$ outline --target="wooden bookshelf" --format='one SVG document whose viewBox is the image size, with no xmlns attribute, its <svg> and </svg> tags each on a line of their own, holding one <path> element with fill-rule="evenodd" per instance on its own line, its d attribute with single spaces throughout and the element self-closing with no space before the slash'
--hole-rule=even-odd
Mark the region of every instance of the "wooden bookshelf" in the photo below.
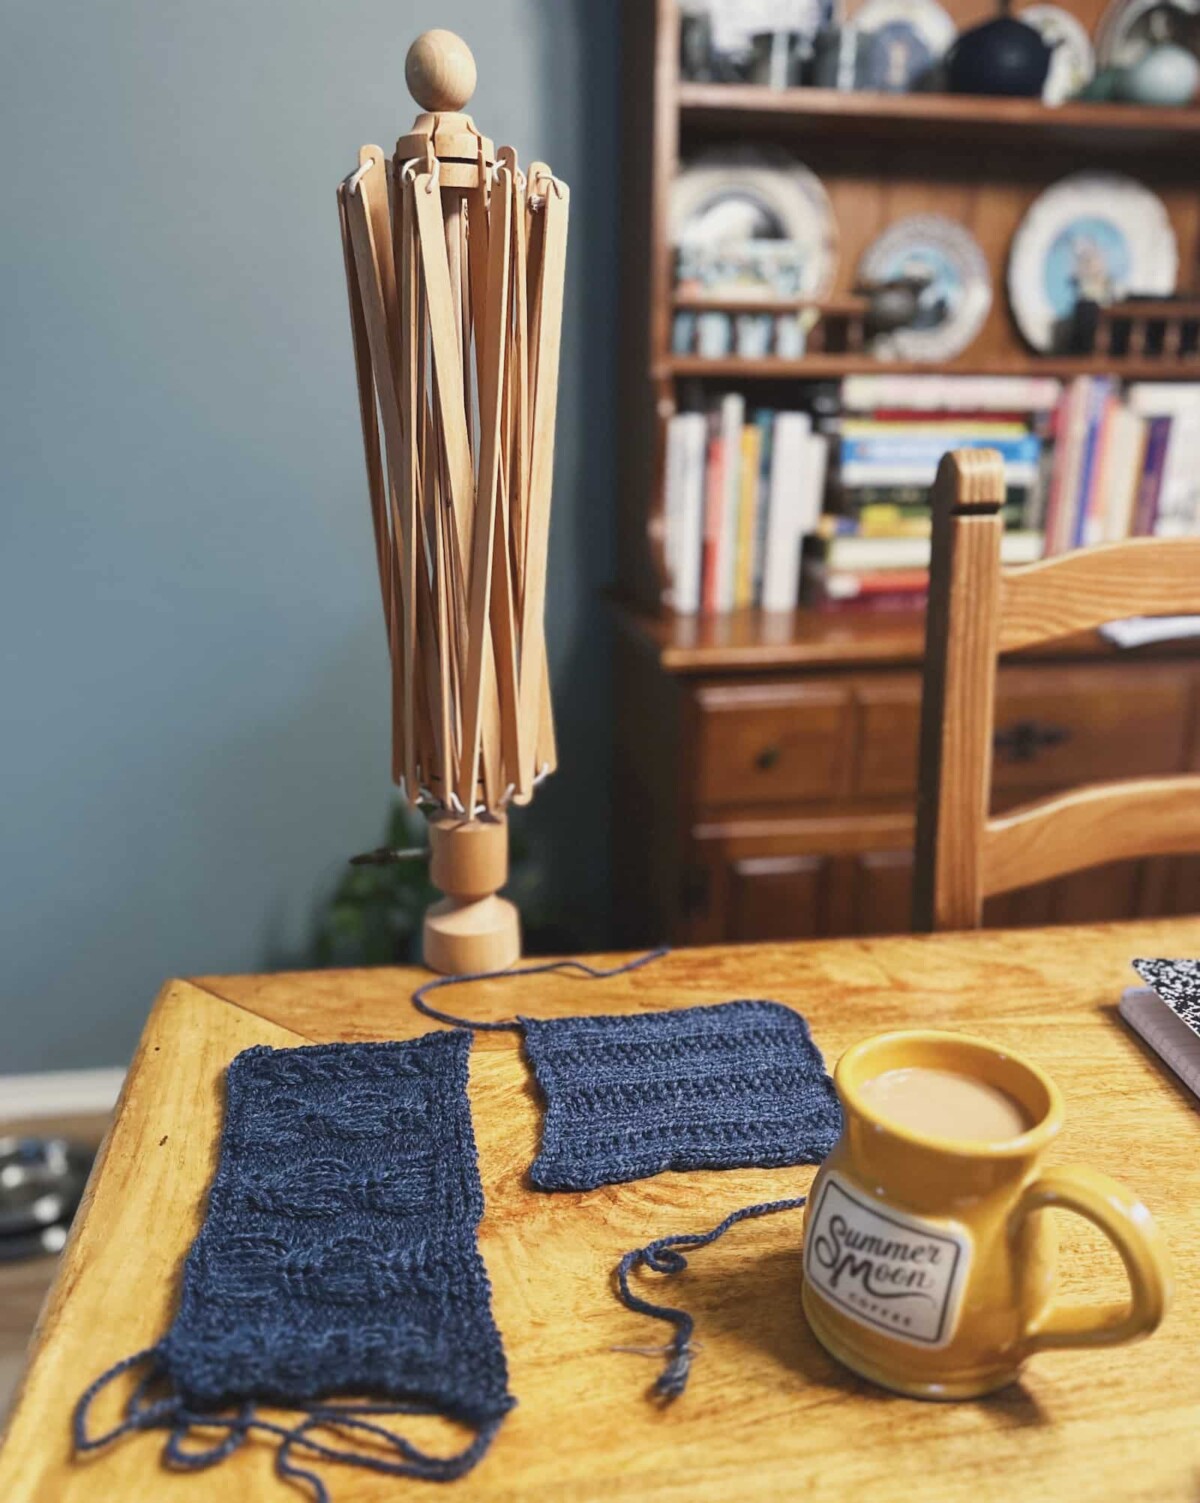
<svg viewBox="0 0 1200 1503">
<path fill-rule="evenodd" d="M 1080 375 L 1107 375 L 1132 380 L 1200 380 L 1200 354 L 1186 359 L 1080 356 L 995 358 L 989 361 L 973 360 L 968 356 L 932 367 L 928 362 L 881 360 L 867 353 L 813 354 L 794 361 L 770 357 L 751 359 L 733 356 L 714 359 L 698 356 L 669 356 L 663 371 L 674 378 L 721 379 L 735 383 L 768 380 L 810 381 L 835 379 L 856 374 L 934 374 L 1044 376 L 1066 379 Z"/>
<path fill-rule="evenodd" d="M 884 94 L 800 87 L 776 90 L 754 85 L 726 85 L 680 81 L 675 95 L 683 126 L 727 134 L 751 131 L 796 133 L 819 132 L 826 138 L 878 141 L 884 131 L 900 145 L 930 139 L 944 146 L 950 133 L 956 141 L 989 144 L 1076 146 L 1116 153 L 1140 153 L 1150 150 L 1194 153 L 1200 141 L 1200 108 L 1153 108 L 1120 103 L 1080 102 L 1048 107 L 1039 100 L 920 93 Z"/>
<path fill-rule="evenodd" d="M 679 0 L 627 0 L 624 174 L 629 190 L 622 217 L 624 265 L 621 586 L 650 609 L 657 609 L 665 582 L 660 552 L 664 426 L 679 404 L 680 382 L 711 381 L 753 390 L 756 383 L 824 382 L 863 372 L 1048 376 L 1110 374 L 1133 380 L 1200 380 L 1200 357 L 1043 357 L 1025 346 L 1008 307 L 1004 277 L 1011 239 L 1031 203 L 1052 181 L 1084 167 L 1130 172 L 1154 189 L 1168 208 L 1180 249 L 1180 286 L 1200 284 L 1200 202 L 1194 164 L 1200 144 L 1200 111 L 1090 102 L 1051 107 L 1038 101 L 919 93 L 900 95 L 689 82 L 679 76 Z M 837 273 L 826 305 L 852 307 L 858 264 L 865 250 L 890 222 L 913 213 L 941 213 L 966 225 L 981 247 L 992 271 L 992 307 L 974 343 L 951 363 L 880 361 L 869 350 L 815 351 L 797 360 L 675 355 L 670 344 L 675 309 L 703 305 L 675 293 L 670 227 L 670 190 L 680 163 L 710 146 L 750 138 L 783 144 L 822 178 L 840 234 Z M 989 0 L 945 0 L 956 23 L 964 29 L 991 15 Z M 1094 35 L 1106 0 L 1068 0 L 1068 6 Z M 766 305 L 744 311 L 789 311 Z"/>
<path fill-rule="evenodd" d="M 615 909 L 621 942 L 705 943 L 889 932 L 908 927 L 924 613 L 735 612 L 710 619 L 676 616 L 662 609 L 662 473 L 666 422 L 696 382 L 741 389 L 772 406 L 799 405 L 805 383 L 870 372 L 1071 377 L 1106 373 L 1137 379 L 1200 379 L 1200 359 L 1042 358 L 1024 346 L 1007 307 L 1005 270 L 1011 238 L 1030 204 L 1051 181 L 1085 167 L 1128 172 L 1148 183 L 1165 202 L 1180 246 L 1180 286 L 1194 286 L 1200 242 L 1200 201 L 1194 164 L 1200 140 L 1200 112 L 1085 103 L 1052 110 L 1037 101 L 865 94 L 700 84 L 680 80 L 678 0 L 626 0 L 624 18 L 621 387 L 614 851 Z M 682 357 L 671 352 L 675 309 L 704 305 L 675 293 L 669 228 L 671 184 L 681 161 L 715 143 L 747 139 L 780 142 L 822 178 L 839 228 L 838 271 L 824 305 L 853 310 L 857 266 L 864 250 L 891 221 L 913 213 L 942 213 L 968 226 L 988 258 L 994 290 L 991 311 L 972 346 L 950 365 L 878 360 L 868 352 L 812 352 L 800 360 Z M 996 807 L 1091 778 L 1200 770 L 1200 642 L 1123 654 L 1091 634 L 1002 667 L 997 696 Z M 1120 863 L 990 902 L 985 918 L 995 924 L 1086 921 L 1200 911 L 1200 860 Z M 941 0 L 963 30 L 995 14 L 992 0 Z M 1108 0 L 1063 0 L 1093 35 Z M 793 312 L 792 303 L 744 311 Z"/>
</svg>

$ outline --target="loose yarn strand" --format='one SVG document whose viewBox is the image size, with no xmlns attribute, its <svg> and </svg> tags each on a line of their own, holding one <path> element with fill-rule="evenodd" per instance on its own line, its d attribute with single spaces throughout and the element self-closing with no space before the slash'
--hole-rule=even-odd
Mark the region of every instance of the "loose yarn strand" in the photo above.
<svg viewBox="0 0 1200 1503">
<path fill-rule="evenodd" d="M 631 1289 L 629 1279 L 631 1271 L 638 1266 L 668 1276 L 681 1272 L 689 1266 L 681 1248 L 694 1251 L 709 1245 L 739 1222 L 781 1212 L 802 1208 L 807 1202 L 807 1195 L 748 1206 L 735 1211 L 706 1233 L 666 1236 L 625 1254 L 616 1268 L 618 1290 L 623 1303 L 631 1310 L 669 1323 L 676 1329 L 666 1349 L 668 1359 L 652 1388 L 653 1395 L 667 1403 L 681 1395 L 686 1388 L 693 1358 L 698 1348 L 692 1341 L 695 1320 L 687 1311 L 648 1301 Z"/>
<path fill-rule="evenodd" d="M 425 1000 L 428 994 L 442 987 L 480 981 L 507 979 L 547 973 L 573 971 L 589 979 L 606 979 L 637 970 L 669 954 L 669 946 L 660 946 L 632 960 L 608 969 L 594 967 L 582 960 L 572 959 L 549 961 L 519 968 L 460 974 L 438 977 L 421 985 L 411 996 L 415 1009 L 433 1020 L 474 1031 L 522 1031 L 522 1024 L 518 1019 L 490 1022 L 478 1021 L 456 1016 L 434 1008 Z"/>
<path fill-rule="evenodd" d="M 73 1419 L 73 1441 L 78 1454 L 100 1449 L 133 1430 L 167 1428 L 170 1432 L 164 1445 L 164 1461 L 177 1470 L 200 1471 L 225 1461 L 255 1431 L 277 1439 L 276 1471 L 280 1479 L 309 1485 L 314 1503 L 330 1503 L 330 1494 L 321 1476 L 299 1463 L 293 1452 L 299 1449 L 314 1460 L 345 1463 L 388 1476 L 443 1482 L 454 1481 L 469 1472 L 486 1453 L 500 1425 L 501 1418 L 484 1424 L 465 1448 L 449 1457 L 431 1456 L 375 1420 L 381 1417 L 437 1412 L 429 1406 L 402 1402 L 353 1405 L 314 1404 L 290 1426 L 265 1419 L 249 1401 L 233 1416 L 191 1410 L 178 1395 L 142 1404 L 147 1386 L 162 1372 L 161 1349 L 153 1346 L 117 1362 L 92 1383 L 76 1403 Z M 89 1435 L 87 1421 L 91 1404 L 114 1379 L 144 1361 L 152 1366 L 127 1399 L 122 1422 L 100 1435 Z M 309 1433 L 315 1429 L 347 1430 L 389 1445 L 402 1459 L 395 1460 L 330 1444 Z M 193 1429 L 217 1429 L 226 1433 L 203 1449 L 187 1449 L 184 1444 Z"/>
</svg>

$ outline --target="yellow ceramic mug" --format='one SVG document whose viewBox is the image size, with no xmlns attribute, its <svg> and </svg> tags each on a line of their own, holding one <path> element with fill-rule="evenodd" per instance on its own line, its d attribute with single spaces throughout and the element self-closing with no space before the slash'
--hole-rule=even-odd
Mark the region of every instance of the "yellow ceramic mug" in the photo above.
<svg viewBox="0 0 1200 1503">
<path fill-rule="evenodd" d="M 806 1213 L 803 1302 L 811 1327 L 825 1348 L 853 1370 L 891 1389 L 919 1397 L 954 1399 L 978 1396 L 1014 1380 L 1025 1357 L 1046 1348 L 1115 1345 L 1150 1333 L 1162 1320 L 1170 1289 L 1169 1263 L 1158 1228 L 1140 1201 L 1108 1176 L 1087 1168 L 1040 1168 L 1042 1156 L 1063 1126 L 1060 1091 L 1038 1067 L 982 1040 L 943 1031 L 905 1031 L 876 1036 L 850 1049 L 838 1064 L 834 1082 L 844 1111 L 844 1132 L 815 1179 Z M 952 1072 L 1004 1092 L 1031 1125 L 1017 1136 L 993 1142 L 933 1137 L 887 1120 L 863 1093 L 864 1085 L 887 1071 L 914 1067 Z M 1054 1300 L 1054 1227 L 1034 1213 L 1051 1206 L 1083 1214 L 1111 1239 L 1125 1264 L 1131 1299 L 1104 1306 L 1068 1306 Z"/>
</svg>

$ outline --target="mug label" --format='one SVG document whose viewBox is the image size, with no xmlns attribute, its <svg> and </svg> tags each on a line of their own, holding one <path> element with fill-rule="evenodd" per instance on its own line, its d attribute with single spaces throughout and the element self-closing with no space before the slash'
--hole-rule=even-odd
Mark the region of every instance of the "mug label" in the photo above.
<svg viewBox="0 0 1200 1503">
<path fill-rule="evenodd" d="M 965 1231 L 934 1224 L 867 1200 L 831 1171 L 824 1180 L 804 1246 L 804 1272 L 814 1290 L 858 1322 L 913 1345 L 943 1347 L 953 1335 L 971 1253 L 970 1239 Z"/>
</svg>

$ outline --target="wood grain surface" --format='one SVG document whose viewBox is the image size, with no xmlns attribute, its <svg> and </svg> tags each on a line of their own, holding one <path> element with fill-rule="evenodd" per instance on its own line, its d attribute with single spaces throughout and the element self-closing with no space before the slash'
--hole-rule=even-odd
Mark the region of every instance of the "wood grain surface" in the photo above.
<svg viewBox="0 0 1200 1503">
<path fill-rule="evenodd" d="M 1097 627 L 1107 622 L 1140 615 L 1161 616 L 1192 614 L 1200 607 L 1200 538 L 1137 538 L 1052 557 L 1006 571 L 1001 575 L 999 646 L 1005 652 Z"/>
<path fill-rule="evenodd" d="M 474 1044 L 470 1090 L 487 1208 L 480 1234 L 519 1404 L 483 1464 L 448 1494 L 463 1500 L 589 1499 L 720 1500 L 751 1498 L 970 1500 L 1196 1499 L 1200 1486 L 1200 1126 L 1194 1101 L 1120 1023 L 1114 1008 L 1134 955 L 1186 955 L 1200 951 L 1200 922 L 1174 922 L 680 951 L 636 973 L 600 982 L 553 975 L 442 990 L 434 1000 L 480 1019 L 665 1009 L 738 997 L 775 997 L 805 1013 L 830 1065 L 848 1044 L 884 1028 L 922 1023 L 971 1030 L 1034 1057 L 1058 1079 L 1067 1100 L 1067 1127 L 1054 1158 L 1094 1163 L 1134 1186 L 1159 1219 L 1175 1262 L 1176 1305 L 1151 1341 L 1110 1352 L 1045 1354 L 1029 1362 L 1021 1384 L 982 1402 L 942 1406 L 901 1399 L 871 1388 L 833 1364 L 807 1331 L 800 1305 L 800 1215 L 791 1213 L 737 1228 L 661 1292 L 695 1313 L 701 1350 L 686 1395 L 668 1410 L 647 1401 L 656 1361 L 612 1348 L 661 1343 L 664 1328 L 623 1309 L 612 1294 L 611 1270 L 622 1252 L 662 1234 L 704 1230 L 740 1204 L 804 1192 L 812 1169 L 674 1174 L 584 1194 L 540 1194 L 526 1182 L 541 1123 L 537 1095 L 514 1035 L 481 1035 Z M 274 1503 L 298 1496 L 274 1477 L 269 1447 L 256 1441 L 216 1470 L 179 1477 L 160 1468 L 161 1435 L 132 1436 L 82 1465 L 70 1460 L 68 1417 L 79 1390 L 110 1362 L 154 1340 L 169 1322 L 182 1258 L 200 1222 L 219 1129 L 221 1071 L 248 1044 L 414 1037 L 434 1027 L 408 1004 L 420 972 L 378 970 L 209 978 L 167 986 L 152 1013 L 113 1130 L 47 1308 L 0 1466 L 3 1503 Z M 1115 1254 L 1078 1220 L 1062 1217 L 1063 1278 L 1072 1292 L 1112 1298 L 1123 1286 Z M 427 1492 L 420 1486 L 333 1467 L 326 1473 L 337 1503 L 369 1503 Z M 412 1422 L 413 1438 L 429 1440 L 441 1426 Z"/>
</svg>

